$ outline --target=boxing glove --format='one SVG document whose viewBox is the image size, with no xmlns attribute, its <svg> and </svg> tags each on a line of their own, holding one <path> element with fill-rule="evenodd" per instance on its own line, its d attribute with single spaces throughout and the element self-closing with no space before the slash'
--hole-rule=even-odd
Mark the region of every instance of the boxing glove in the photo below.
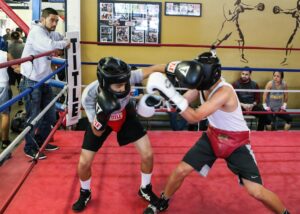
<svg viewBox="0 0 300 214">
<path fill-rule="evenodd" d="M 121 106 L 116 96 L 104 90 L 101 90 L 97 96 L 96 104 L 95 108 L 96 111 L 96 115 L 94 119 L 93 126 L 94 126 L 96 130 L 100 131 L 104 130 L 109 120 L 111 114 L 115 111 L 120 109 L 122 107 Z"/>
<path fill-rule="evenodd" d="M 279 14 L 282 10 L 279 6 L 274 6 L 273 9 L 273 13 L 275 14 Z"/>
<path fill-rule="evenodd" d="M 155 90 L 159 91 L 161 95 L 169 100 L 171 100 L 178 108 L 181 112 L 186 110 L 188 106 L 188 101 L 181 95 L 176 91 L 174 87 L 171 83 L 166 76 L 161 73 L 157 72 L 155 72 L 150 75 L 148 80 L 146 89 L 149 94 L 154 94 Z"/>
<path fill-rule="evenodd" d="M 178 81 L 180 86 L 189 88 L 190 89 L 195 89 L 198 87 L 202 80 L 204 76 L 203 75 L 202 68 L 199 62 L 198 62 L 194 60 L 190 61 L 179 61 L 171 62 L 167 65 L 165 70 L 168 78 L 175 87 L 176 85 L 173 81 L 174 78 Z"/>
<path fill-rule="evenodd" d="M 140 116 L 145 117 L 151 117 L 155 114 L 155 110 L 163 105 L 163 98 L 159 96 L 154 95 L 146 94 L 140 100 L 137 106 L 137 112 Z"/>
<path fill-rule="evenodd" d="M 168 63 L 165 68 L 165 72 L 167 77 L 173 85 L 173 86 L 178 87 L 180 87 L 180 85 L 176 77 L 175 73 L 175 69 L 178 63 L 180 63 L 180 61 L 175 61 Z"/>
<path fill-rule="evenodd" d="M 264 3 L 258 3 L 256 6 L 257 10 L 260 11 L 264 11 L 265 7 Z"/>
</svg>

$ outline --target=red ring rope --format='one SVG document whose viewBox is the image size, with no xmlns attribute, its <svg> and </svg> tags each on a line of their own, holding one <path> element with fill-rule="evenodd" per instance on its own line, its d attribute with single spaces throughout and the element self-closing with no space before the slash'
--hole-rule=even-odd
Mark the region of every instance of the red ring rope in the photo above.
<svg viewBox="0 0 300 214">
<path fill-rule="evenodd" d="M 19 182 L 13 190 L 9 196 L 4 203 L 3 207 L 1 208 L 0 213 L 4 213 L 4 212 L 7 208 L 19 190 L 27 178 L 34 166 L 36 165 L 37 161 L 36 159 L 33 159 L 32 162 L 29 167 L 21 178 Z M 42 147 L 40 148 L 39 153 L 43 151 L 46 145 L 48 144 L 55 132 L 60 126 L 64 117 L 66 116 L 67 112 L 66 110 L 60 117 L 56 124 L 44 142 Z"/>
</svg>

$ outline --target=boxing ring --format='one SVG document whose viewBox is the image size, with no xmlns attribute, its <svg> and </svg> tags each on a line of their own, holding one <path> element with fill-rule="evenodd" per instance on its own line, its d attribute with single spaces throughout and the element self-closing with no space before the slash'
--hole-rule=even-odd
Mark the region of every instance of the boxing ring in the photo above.
<svg viewBox="0 0 300 214">
<path fill-rule="evenodd" d="M 67 113 L 65 109 L 40 150 L 41 153 L 49 140 L 61 148 L 54 152 L 46 152 L 48 159 L 41 161 L 35 159 L 28 161 L 23 152 L 23 137 L 42 116 L 47 109 L 46 107 L 41 113 L 12 143 L 9 147 L 0 154 L 0 160 L 5 160 L 3 164 L 0 168 L 0 213 L 10 214 L 19 213 L 45 213 L 49 214 L 66 213 L 73 213 L 71 206 L 77 198 L 80 186 L 77 175 L 77 165 L 84 133 L 84 131 L 58 130 Z M 140 158 L 133 145 L 129 145 L 125 147 L 119 147 L 116 141 L 116 136 L 113 132 L 95 158 L 93 166 L 92 199 L 83 213 L 142 213 L 148 203 L 142 200 L 137 194 L 140 183 L 140 171 L 139 166 Z M 188 176 L 182 186 L 171 199 L 170 208 L 164 213 L 187 213 L 191 214 L 206 213 L 228 213 L 262 214 L 269 213 L 265 207 L 247 194 L 238 184 L 237 178 L 229 170 L 223 160 L 218 159 L 207 178 L 203 178 L 195 172 Z M 251 142 L 262 177 L 265 186 L 279 195 L 291 213 L 300 213 L 300 131 L 282 131 L 264 132 L 251 131 Z M 154 152 L 154 168 L 152 182 L 154 191 L 158 194 L 162 191 L 170 173 L 181 160 L 185 153 L 197 140 L 201 136 L 201 132 L 194 132 L 182 131 L 178 132 L 168 131 L 150 131 L 148 133 Z M 68 87 L 67 83 L 48 83 L 62 89 L 49 105 L 54 105 L 61 95 L 65 93 Z M 17 101 L 34 89 L 30 88 L 18 95 L 4 105 L 0 106 L 0 111 Z M 35 87 L 44 83 L 67 66 L 66 60 L 53 74 L 42 80 Z M 0 67 L 24 62 L 35 58 L 29 58 L 0 65 Z M 258 71 L 273 71 L 276 69 L 262 68 L 257 68 Z M 222 70 L 241 70 L 242 68 L 226 67 Z M 299 72 L 299 69 L 284 69 L 284 71 Z M 6 161 L 5 157 L 13 151 L 12 157 Z M 95 64 L 88 62 L 84 62 L 81 64 Z M 291 112 L 298 115 L 300 112 Z M 43 56 L 51 54 L 47 52 Z M 299 92 L 298 90 L 288 92 Z"/>
<path fill-rule="evenodd" d="M 54 136 L 54 143 L 61 148 L 55 152 L 47 153 L 47 160 L 38 162 L 5 211 L 6 214 L 23 213 L 47 213 L 51 214 L 64 213 L 72 213 L 71 206 L 77 198 L 79 184 L 76 172 L 78 159 L 83 136 L 83 131 L 64 131 L 58 130 Z M 140 182 L 139 157 L 133 145 L 120 148 L 116 141 L 116 137 L 112 135 L 97 155 L 93 165 L 92 198 L 84 213 L 142 213 L 147 204 L 137 194 Z M 262 214 L 269 213 L 261 204 L 248 196 L 238 184 L 237 179 L 228 169 L 224 160 L 218 160 L 207 178 L 203 178 L 195 172 L 188 176 L 183 185 L 174 196 L 166 213 L 187 213 L 192 214 L 203 213 L 229 213 Z M 300 213 L 300 202 L 300 133 L 296 131 L 258 132 L 254 131 L 251 135 L 251 141 L 265 186 L 278 194 L 292 213 Z M 169 174 L 181 159 L 183 155 L 200 136 L 200 132 L 149 131 L 149 138 L 152 143 L 155 156 L 153 176 L 152 181 L 154 190 L 157 194 L 162 190 Z M 12 159 L 0 168 L 1 186 L 1 192 L 10 192 L 14 183 L 20 179 L 19 170 L 24 169 L 30 164 L 19 146 Z M 7 195 L 2 193 L 0 199 L 0 207 L 3 207 L 3 200 Z"/>
</svg>

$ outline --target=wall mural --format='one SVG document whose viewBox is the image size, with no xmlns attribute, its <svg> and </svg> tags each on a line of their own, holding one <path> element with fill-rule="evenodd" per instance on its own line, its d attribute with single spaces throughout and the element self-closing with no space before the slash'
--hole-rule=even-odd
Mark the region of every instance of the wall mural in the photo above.
<svg viewBox="0 0 300 214">
<path fill-rule="evenodd" d="M 298 31 L 300 18 L 299 20 L 300 14 L 300 0 L 298 0 L 296 4 L 296 8 L 290 9 L 283 9 L 279 7 L 281 6 L 274 6 L 273 9 L 273 13 L 276 14 L 281 14 L 279 13 L 291 15 L 291 17 L 295 19 L 295 27 L 291 35 L 290 36 L 286 45 L 287 50 L 285 52 L 285 56 L 282 62 L 281 61 L 281 65 L 287 65 L 288 63 L 288 57 L 291 53 L 291 49 L 293 46 L 293 41 Z"/>
<path fill-rule="evenodd" d="M 248 10 L 253 10 L 264 11 L 265 7 L 264 3 L 260 3 L 254 6 L 248 5 L 241 2 L 241 0 L 235 0 L 237 1 L 232 1 L 232 3 L 225 3 L 223 6 L 223 14 L 225 19 L 222 24 L 221 28 L 219 32 L 216 41 L 211 45 L 217 46 L 221 44 L 225 41 L 231 37 L 238 43 L 240 55 L 240 61 L 244 63 L 248 63 L 248 61 L 244 53 L 245 38 L 239 23 L 239 17 L 240 13 L 246 12 Z"/>
</svg>

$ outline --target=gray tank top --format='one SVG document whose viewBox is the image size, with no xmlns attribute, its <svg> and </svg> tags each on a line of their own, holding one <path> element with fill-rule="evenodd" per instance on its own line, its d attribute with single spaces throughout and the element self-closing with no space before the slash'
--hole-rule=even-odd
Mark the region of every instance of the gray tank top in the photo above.
<svg viewBox="0 0 300 214">
<path fill-rule="evenodd" d="M 282 105 L 283 105 L 284 99 L 284 92 L 270 92 L 268 96 L 267 103 L 267 104 L 271 109 L 271 110 L 275 112 L 279 111 Z M 274 82 L 273 80 L 272 82 L 272 86 L 271 90 L 284 90 L 285 88 L 285 81 L 282 81 L 280 85 L 277 88 Z"/>
</svg>

